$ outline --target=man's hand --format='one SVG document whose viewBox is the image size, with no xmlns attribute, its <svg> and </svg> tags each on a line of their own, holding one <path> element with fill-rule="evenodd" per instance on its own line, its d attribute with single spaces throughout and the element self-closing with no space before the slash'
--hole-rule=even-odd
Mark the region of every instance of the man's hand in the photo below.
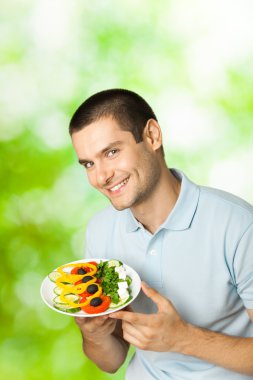
<svg viewBox="0 0 253 380">
<path fill-rule="evenodd" d="M 117 321 L 112 319 L 110 319 L 108 315 L 105 316 L 88 318 L 81 318 L 76 317 L 75 320 L 80 329 L 85 340 L 87 340 L 91 342 L 100 342 L 104 340 L 105 338 L 113 333 L 115 329 Z"/>
<path fill-rule="evenodd" d="M 127 355 L 129 345 L 122 337 L 122 332 L 121 321 L 109 318 L 109 315 L 105 315 L 98 317 L 92 317 L 80 318 L 76 317 L 75 320 L 81 331 L 83 339 L 83 350 L 86 356 L 96 364 L 101 369 L 106 372 L 113 373 L 122 365 Z"/>
<path fill-rule="evenodd" d="M 171 351 L 180 352 L 182 347 L 183 338 L 186 338 L 188 334 L 188 327 L 187 322 L 183 321 L 170 301 L 161 295 L 156 291 L 143 282 L 142 285 L 142 289 L 146 296 L 150 298 L 157 306 L 158 310 L 156 314 L 144 314 L 125 311 L 120 311 L 110 314 L 110 318 L 122 319 L 123 336 L 126 341 L 141 349 L 145 350 L 165 352 Z"/>
</svg>

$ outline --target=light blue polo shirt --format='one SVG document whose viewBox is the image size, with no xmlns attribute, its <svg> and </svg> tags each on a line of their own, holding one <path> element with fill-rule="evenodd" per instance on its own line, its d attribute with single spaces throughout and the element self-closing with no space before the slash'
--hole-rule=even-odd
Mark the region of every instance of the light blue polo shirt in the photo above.
<svg viewBox="0 0 253 380">
<path fill-rule="evenodd" d="M 172 211 L 166 220 L 152 236 L 133 216 L 129 209 L 117 211 L 111 205 L 94 216 L 87 227 L 86 244 L 86 258 L 115 258 L 134 268 L 144 280 L 172 302 L 183 319 L 194 325 L 227 334 L 243 337 L 253 337 L 253 326 L 245 308 L 253 309 L 253 207 L 241 199 L 226 192 L 206 187 L 198 186 L 192 182 L 180 171 L 171 170 L 181 181 L 181 188 L 179 197 Z M 168 352 L 164 353 L 136 349 L 136 352 L 129 365 L 126 380 L 170 380 L 240 380 L 253 378 L 227 370 L 191 356 Z M 141 293 L 133 304 L 134 309 L 140 312 L 151 313 L 156 311 L 155 304 Z"/>
</svg>

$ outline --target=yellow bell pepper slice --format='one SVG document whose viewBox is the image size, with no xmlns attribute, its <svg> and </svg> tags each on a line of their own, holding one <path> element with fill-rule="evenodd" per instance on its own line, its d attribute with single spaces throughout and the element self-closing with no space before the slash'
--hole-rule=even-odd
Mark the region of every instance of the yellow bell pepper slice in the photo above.
<svg viewBox="0 0 253 380">
<path fill-rule="evenodd" d="M 92 269 L 89 273 L 89 275 L 93 275 L 97 272 L 97 268 L 96 265 L 88 263 L 72 263 L 74 264 L 69 264 L 63 265 L 58 268 L 57 267 L 57 271 L 63 275 L 65 275 L 67 274 L 63 269 L 70 267 L 81 267 L 85 266 L 90 268 Z M 77 280 L 78 282 L 78 278 L 77 276 L 82 276 L 84 275 L 71 274 L 71 276 L 76 276 L 76 282 Z"/>
<path fill-rule="evenodd" d="M 98 286 L 98 290 L 97 292 L 93 294 L 89 297 L 84 302 L 80 303 L 73 302 L 66 298 L 65 295 L 70 293 L 66 290 L 60 295 L 60 299 L 65 303 L 66 303 L 70 306 L 75 307 L 80 307 L 88 305 L 93 298 L 98 297 L 102 294 L 102 288 L 101 286 L 97 284 Z M 79 294 L 81 293 L 77 293 L 75 294 Z"/>
</svg>

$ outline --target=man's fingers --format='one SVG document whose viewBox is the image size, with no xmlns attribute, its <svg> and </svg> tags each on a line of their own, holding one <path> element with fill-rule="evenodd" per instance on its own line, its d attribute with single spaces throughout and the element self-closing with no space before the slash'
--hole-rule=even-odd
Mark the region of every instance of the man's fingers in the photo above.
<svg viewBox="0 0 253 380">
<path fill-rule="evenodd" d="M 125 311 L 134 312 L 133 307 L 132 309 L 131 305 L 126 306 L 123 310 Z"/>
<path fill-rule="evenodd" d="M 147 315 L 138 313 L 134 313 L 129 311 L 117 311 L 119 312 L 114 312 L 109 315 L 111 319 L 112 318 L 115 319 L 120 319 L 123 321 L 129 322 L 129 323 L 133 324 L 146 325 L 147 323 Z"/>
<path fill-rule="evenodd" d="M 143 281 L 142 282 L 142 289 L 145 295 L 148 297 L 157 305 L 158 309 L 159 312 L 166 311 L 167 311 L 170 304 L 170 301 L 159 293 L 159 292 L 154 289 L 150 287 Z"/>
<path fill-rule="evenodd" d="M 129 310 L 129 306 L 123 310 L 111 313 L 109 318 L 116 318 L 128 322 L 132 324 L 146 325 L 149 324 L 149 320 L 147 314 L 136 313 L 131 311 L 127 311 Z M 173 307 L 170 301 L 154 289 L 150 287 L 144 282 L 142 280 L 142 289 L 145 295 L 151 299 L 157 306 L 158 308 L 158 312 L 167 312 L 169 308 L 174 308 Z"/>
<path fill-rule="evenodd" d="M 81 327 L 88 324 L 93 324 L 97 326 L 102 326 L 106 321 L 109 317 L 110 316 L 106 315 L 104 316 L 91 318 L 87 318 L 77 317 L 74 318 L 78 326 Z"/>
</svg>

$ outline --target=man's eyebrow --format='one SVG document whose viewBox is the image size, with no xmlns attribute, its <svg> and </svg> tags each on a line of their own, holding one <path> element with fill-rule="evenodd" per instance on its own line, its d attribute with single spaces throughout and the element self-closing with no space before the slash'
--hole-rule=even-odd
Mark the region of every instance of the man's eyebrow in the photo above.
<svg viewBox="0 0 253 380">
<path fill-rule="evenodd" d="M 119 146 L 123 144 L 123 142 L 119 140 L 120 141 L 115 141 L 111 143 L 100 151 L 101 152 L 99 152 L 95 155 L 98 156 L 102 154 L 116 146 Z M 86 159 L 79 159 L 78 162 L 82 165 L 91 161 L 92 160 Z"/>
<path fill-rule="evenodd" d="M 90 161 L 84 159 L 80 159 L 78 160 L 79 164 L 81 164 L 82 165 Z"/>
</svg>

